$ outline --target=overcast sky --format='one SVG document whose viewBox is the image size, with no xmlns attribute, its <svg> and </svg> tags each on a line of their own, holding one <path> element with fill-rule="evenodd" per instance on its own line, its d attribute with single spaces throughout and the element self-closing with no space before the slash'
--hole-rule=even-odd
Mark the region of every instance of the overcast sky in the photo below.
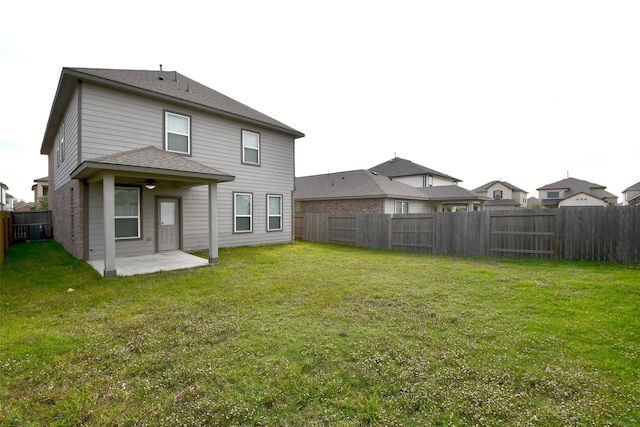
<svg viewBox="0 0 640 427">
<path fill-rule="evenodd" d="M 369 168 L 397 156 L 461 179 L 461 186 L 471 190 L 492 180 L 505 180 L 537 196 L 537 188 L 570 176 L 600 184 L 616 195 L 640 180 L 640 2 L 636 1 L 371 1 L 119 1 L 63 1 L 10 2 L 3 5 L 0 32 L 0 179 L 15 197 L 32 201 L 32 180 L 48 175 L 46 157 L 38 154 L 62 67 L 153 69 L 175 70 L 283 122 L 307 135 L 296 142 L 296 176 Z"/>
</svg>

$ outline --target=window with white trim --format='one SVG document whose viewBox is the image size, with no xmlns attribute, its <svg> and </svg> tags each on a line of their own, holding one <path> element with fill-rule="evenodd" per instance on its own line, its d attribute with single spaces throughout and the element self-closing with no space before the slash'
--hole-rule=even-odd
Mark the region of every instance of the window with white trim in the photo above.
<svg viewBox="0 0 640 427">
<path fill-rule="evenodd" d="M 114 200 L 115 214 L 115 235 L 116 239 L 131 239 L 140 238 L 140 189 L 136 187 L 115 187 L 115 196 Z"/>
<path fill-rule="evenodd" d="M 234 193 L 234 232 L 239 233 L 252 231 L 252 193 Z"/>
<path fill-rule="evenodd" d="M 547 197 L 550 199 L 557 199 L 561 196 L 560 195 L 559 191 L 548 191 L 547 193 Z"/>
<path fill-rule="evenodd" d="M 493 193 L 493 199 L 498 200 L 502 199 L 503 197 L 503 191 L 501 190 L 494 190 Z"/>
<path fill-rule="evenodd" d="M 165 150 L 167 151 L 184 154 L 191 154 L 190 145 L 190 117 L 169 112 L 165 112 Z"/>
<path fill-rule="evenodd" d="M 258 133 L 245 130 L 242 130 L 242 162 L 244 163 L 258 165 L 260 164 L 260 134 Z"/>
<path fill-rule="evenodd" d="M 395 201 L 395 213 L 398 214 L 407 214 L 409 209 L 408 208 L 408 201 Z"/>
<path fill-rule="evenodd" d="M 283 229 L 282 222 L 282 196 L 278 195 L 267 195 L 267 231 L 280 231 Z"/>
</svg>

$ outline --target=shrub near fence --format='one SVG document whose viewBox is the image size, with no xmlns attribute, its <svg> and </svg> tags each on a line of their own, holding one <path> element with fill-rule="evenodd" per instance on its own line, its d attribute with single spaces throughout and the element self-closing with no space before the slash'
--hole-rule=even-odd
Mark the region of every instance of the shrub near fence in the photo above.
<svg viewBox="0 0 640 427">
<path fill-rule="evenodd" d="M 450 213 L 446 212 L 401 215 L 379 214 L 296 214 L 296 237 L 310 241 L 346 244 L 369 248 L 390 249 L 418 252 L 478 256 L 499 256 L 597 260 L 640 263 L 640 206 L 596 208 L 592 207 L 539 210 L 501 211 L 485 211 Z"/>
</svg>

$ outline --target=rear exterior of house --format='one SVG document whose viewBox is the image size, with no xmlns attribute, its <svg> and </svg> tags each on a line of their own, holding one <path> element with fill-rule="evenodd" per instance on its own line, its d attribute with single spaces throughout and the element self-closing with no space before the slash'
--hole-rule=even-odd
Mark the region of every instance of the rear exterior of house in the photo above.
<svg viewBox="0 0 640 427">
<path fill-rule="evenodd" d="M 606 191 L 605 186 L 570 177 L 560 181 L 538 188 L 540 202 L 543 208 L 571 207 L 598 206 L 596 207 L 617 206 L 617 196 Z"/>
<path fill-rule="evenodd" d="M 217 262 L 217 247 L 284 243 L 293 242 L 294 143 L 302 133 L 176 72 L 64 68 L 62 73 L 40 152 L 49 156 L 49 204 L 52 211 L 54 237 L 77 258 L 90 260 L 147 254 L 169 250 L 196 251 L 210 249 L 210 262 Z M 115 266 L 105 264 L 105 275 L 115 275 Z"/>
<path fill-rule="evenodd" d="M 490 198 L 484 205 L 486 210 L 510 210 L 523 209 L 527 208 L 527 192 L 505 181 L 496 180 L 488 183 L 473 190 L 474 193 Z"/>
</svg>

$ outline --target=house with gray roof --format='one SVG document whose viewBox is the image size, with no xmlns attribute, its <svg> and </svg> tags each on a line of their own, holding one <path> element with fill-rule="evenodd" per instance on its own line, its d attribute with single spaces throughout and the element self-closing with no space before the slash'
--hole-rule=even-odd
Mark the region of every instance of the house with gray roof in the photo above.
<svg viewBox="0 0 640 427">
<path fill-rule="evenodd" d="M 34 180 L 34 184 L 31 188 L 34 194 L 34 210 L 48 210 L 48 176 L 40 178 Z"/>
<path fill-rule="evenodd" d="M 485 209 L 488 210 L 510 210 L 523 209 L 527 207 L 527 192 L 505 181 L 497 180 L 487 183 L 473 190 L 473 192 L 491 199 L 484 203 Z"/>
<path fill-rule="evenodd" d="M 451 210 L 463 208 L 473 210 L 476 205 L 480 210 L 483 199 L 465 189 L 454 185 L 417 188 L 397 180 L 369 170 L 350 171 L 302 177 L 296 177 L 296 189 L 294 195 L 297 213 L 384 213 L 389 214 L 422 213 Z"/>
<path fill-rule="evenodd" d="M 218 247 L 293 242 L 294 143 L 303 133 L 175 71 L 63 68 L 45 131 L 40 152 L 49 157 L 48 193 L 53 225 L 54 238 L 76 257 L 90 261 L 104 260 L 103 275 L 117 275 L 116 258 L 172 251 L 193 251 L 208 250 L 210 263 L 218 262 Z"/>
<path fill-rule="evenodd" d="M 540 202 L 543 208 L 550 208 L 580 206 L 617 206 L 617 196 L 606 191 L 606 187 L 602 185 L 593 183 L 575 178 L 570 177 L 538 188 Z"/>
<path fill-rule="evenodd" d="M 461 180 L 453 177 L 402 158 L 394 157 L 394 158 L 373 167 L 369 170 L 415 187 L 425 187 L 447 185 L 457 185 Z"/>
<path fill-rule="evenodd" d="M 623 205 L 640 205 L 640 182 L 639 182 L 627 188 L 622 192 L 623 196 Z"/>
</svg>

